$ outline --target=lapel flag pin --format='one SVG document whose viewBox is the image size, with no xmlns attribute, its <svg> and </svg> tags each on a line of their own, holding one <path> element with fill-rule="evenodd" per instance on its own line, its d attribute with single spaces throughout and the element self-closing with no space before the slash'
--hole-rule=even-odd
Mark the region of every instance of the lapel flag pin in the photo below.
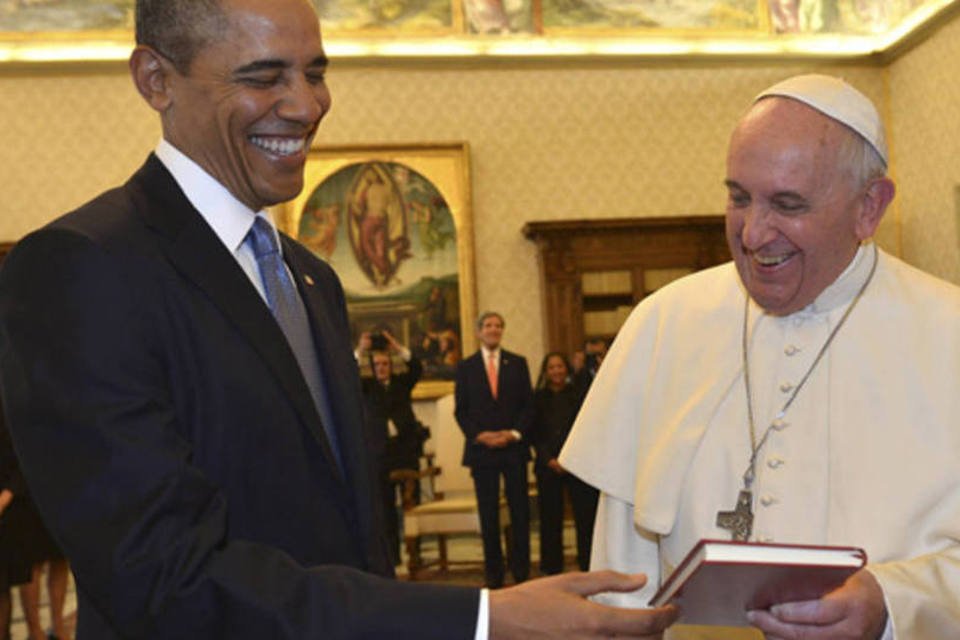
<svg viewBox="0 0 960 640">
<path fill-rule="evenodd" d="M 310 275 L 304 275 L 304 279 L 305 283 L 309 286 L 313 286 L 314 285 L 314 281 Z"/>
</svg>

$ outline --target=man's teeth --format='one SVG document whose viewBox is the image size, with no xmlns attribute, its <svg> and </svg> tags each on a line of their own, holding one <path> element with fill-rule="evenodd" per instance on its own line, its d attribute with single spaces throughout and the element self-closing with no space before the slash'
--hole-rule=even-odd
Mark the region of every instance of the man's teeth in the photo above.
<svg viewBox="0 0 960 640">
<path fill-rule="evenodd" d="M 754 259 L 763 266 L 776 266 L 786 261 L 793 254 L 786 254 L 774 256 L 764 256 L 755 254 Z"/>
<path fill-rule="evenodd" d="M 299 152 L 304 148 L 305 140 L 302 138 L 295 139 L 251 136 L 250 141 L 255 145 L 271 153 L 278 155 L 291 155 Z"/>
</svg>

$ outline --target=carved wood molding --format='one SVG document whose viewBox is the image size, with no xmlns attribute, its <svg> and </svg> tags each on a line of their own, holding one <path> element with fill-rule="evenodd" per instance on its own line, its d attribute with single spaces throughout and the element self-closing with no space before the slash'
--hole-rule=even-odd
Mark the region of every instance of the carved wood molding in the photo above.
<svg viewBox="0 0 960 640">
<path fill-rule="evenodd" d="M 0 264 L 15 244 L 15 242 L 0 242 Z"/>
<path fill-rule="evenodd" d="M 560 349 L 570 353 L 580 348 L 586 335 L 583 320 L 585 310 L 582 279 L 584 273 L 616 270 L 631 271 L 633 282 L 633 295 L 627 294 L 628 302 L 634 304 L 646 295 L 642 284 L 644 271 L 650 269 L 681 269 L 698 270 L 730 260 L 722 215 L 698 216 L 530 221 L 523 228 L 524 236 L 538 244 L 544 305 L 544 319 L 549 349 Z"/>
</svg>

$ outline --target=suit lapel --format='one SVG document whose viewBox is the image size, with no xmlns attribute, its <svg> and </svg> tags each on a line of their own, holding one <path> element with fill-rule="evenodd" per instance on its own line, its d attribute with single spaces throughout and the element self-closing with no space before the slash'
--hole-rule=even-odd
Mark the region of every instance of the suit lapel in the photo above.
<svg viewBox="0 0 960 640">
<path fill-rule="evenodd" d="M 371 497 L 373 490 L 369 483 L 372 462 L 368 459 L 367 446 L 363 439 L 360 377 L 348 335 L 344 334 L 341 315 L 346 309 L 337 302 L 342 300 L 340 289 L 332 290 L 329 274 L 319 273 L 303 247 L 281 234 L 284 256 L 295 279 L 309 316 L 318 358 L 332 415 L 333 427 L 336 431 L 346 475 L 355 500 L 361 531 L 369 533 L 372 529 Z"/>
<path fill-rule="evenodd" d="M 284 390 L 295 410 L 320 444 L 333 469 L 339 470 L 307 386 L 295 357 L 282 331 L 260 296 L 234 258 L 199 213 L 193 208 L 169 173 L 153 155 L 133 179 L 140 179 L 147 195 L 147 205 L 144 209 L 147 224 L 159 231 L 169 241 L 164 248 L 171 262 L 183 277 L 195 284 L 220 310 L 224 317 L 235 326 L 259 354 Z"/>
</svg>

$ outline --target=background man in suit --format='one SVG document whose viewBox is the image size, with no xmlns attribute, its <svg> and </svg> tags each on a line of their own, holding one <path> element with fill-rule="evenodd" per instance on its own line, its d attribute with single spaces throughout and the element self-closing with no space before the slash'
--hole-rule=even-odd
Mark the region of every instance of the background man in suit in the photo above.
<svg viewBox="0 0 960 640">
<path fill-rule="evenodd" d="M 492 594 L 471 589 L 394 582 L 385 551 L 371 465 L 361 439 L 361 397 L 341 286 L 331 268 L 275 229 L 264 209 L 300 192 L 307 149 L 331 102 L 324 78 L 326 64 L 316 14 L 307 0 L 137 0 L 137 44 L 129 62 L 135 86 L 161 119 L 163 139 L 138 172 L 125 184 L 21 240 L 0 271 L 0 384 L 8 422 L 29 486 L 47 523 L 74 566 L 79 599 L 78 639 L 145 638 L 447 638 L 492 637 L 528 637 L 528 630 L 635 634 L 657 631 L 675 615 L 668 609 L 655 615 L 602 608 L 582 596 L 609 589 L 636 589 L 644 579 L 608 573 L 528 585 Z"/>
<path fill-rule="evenodd" d="M 373 376 L 362 378 L 362 391 L 376 422 L 384 425 L 384 432 L 387 436 L 384 457 L 388 469 L 418 468 L 419 458 L 422 453 L 422 445 L 428 434 L 414 413 L 411 398 L 411 392 L 424 373 L 422 363 L 409 349 L 400 343 L 387 331 L 382 331 L 382 338 L 385 344 L 383 348 L 371 349 L 373 343 L 370 332 L 365 332 L 361 335 L 357 351 L 358 358 L 369 358 Z M 393 366 L 394 354 L 404 361 L 407 369 L 395 373 Z"/>
<path fill-rule="evenodd" d="M 598 372 L 607 351 L 607 344 L 604 339 L 597 337 L 592 337 L 585 340 L 583 350 L 575 352 L 571 360 L 574 382 L 585 392 L 589 389 Z"/>
<path fill-rule="evenodd" d="M 424 441 L 430 433 L 414 415 L 411 399 L 412 390 L 422 376 L 423 369 L 421 361 L 407 348 L 398 342 L 388 330 L 374 334 L 382 344 L 375 344 L 370 332 L 362 332 L 356 352 L 358 360 L 369 358 L 373 375 L 362 377 L 362 388 L 367 416 L 376 439 L 377 466 L 380 471 L 380 482 L 382 487 L 385 524 L 393 565 L 400 563 L 400 537 L 399 516 L 396 503 L 396 484 L 390 481 L 390 472 L 401 469 L 418 469 Z M 398 355 L 406 364 L 406 370 L 395 374 L 393 367 L 393 354 Z"/>
<path fill-rule="evenodd" d="M 530 444 L 525 439 L 532 417 L 532 392 L 528 367 L 524 357 L 504 350 L 500 345 L 505 324 L 501 314 L 494 312 L 485 312 L 478 318 L 477 329 L 481 345 L 477 352 L 459 363 L 455 379 L 455 416 L 465 436 L 463 464 L 471 468 L 478 504 L 483 542 L 486 584 L 493 589 L 502 586 L 504 579 L 503 554 L 499 538 L 500 527 L 499 510 L 500 480 L 502 475 L 511 521 L 510 552 L 511 572 L 517 584 L 527 579 L 529 572 L 529 511 L 527 471 Z"/>
</svg>

